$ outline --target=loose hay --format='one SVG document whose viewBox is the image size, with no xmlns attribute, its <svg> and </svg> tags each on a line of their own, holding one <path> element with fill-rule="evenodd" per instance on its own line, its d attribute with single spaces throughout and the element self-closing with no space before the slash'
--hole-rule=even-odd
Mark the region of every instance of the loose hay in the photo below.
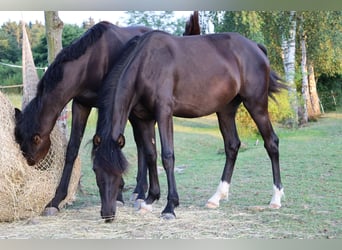
<svg viewBox="0 0 342 250">
<path fill-rule="evenodd" d="M 51 134 L 51 147 L 46 157 L 35 166 L 29 166 L 21 153 L 19 145 L 15 142 L 14 133 L 15 124 L 14 111 L 14 107 L 4 95 L 0 91 L 0 141 L 1 145 L 0 154 L 0 222 L 8 222 L 20 219 L 29 218 L 41 214 L 47 204 L 53 197 L 61 176 L 64 164 L 65 148 L 63 144 L 61 131 L 56 126 Z M 79 159 L 75 164 L 71 178 L 67 197 L 60 205 L 60 207 L 74 200 L 78 185 L 81 173 L 81 168 Z"/>
</svg>

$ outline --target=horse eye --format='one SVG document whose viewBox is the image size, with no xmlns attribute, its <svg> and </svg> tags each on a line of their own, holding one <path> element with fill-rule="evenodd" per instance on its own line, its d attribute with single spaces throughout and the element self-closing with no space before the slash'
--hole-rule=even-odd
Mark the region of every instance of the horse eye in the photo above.
<svg viewBox="0 0 342 250">
<path fill-rule="evenodd" d="M 96 134 L 93 138 L 93 143 L 95 146 L 99 146 L 101 142 L 101 137 L 97 135 Z"/>
</svg>

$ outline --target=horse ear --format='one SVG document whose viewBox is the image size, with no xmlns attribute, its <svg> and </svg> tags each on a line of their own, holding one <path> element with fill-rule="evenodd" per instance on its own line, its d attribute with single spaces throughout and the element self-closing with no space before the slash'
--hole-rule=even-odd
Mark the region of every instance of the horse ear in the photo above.
<svg viewBox="0 0 342 250">
<path fill-rule="evenodd" d="M 93 143 L 95 146 L 99 146 L 101 142 L 101 140 L 100 136 L 96 135 L 94 135 L 93 139 Z"/>
<path fill-rule="evenodd" d="M 125 144 L 125 138 L 123 134 L 120 134 L 117 140 L 117 142 L 120 148 L 123 148 Z"/>
<path fill-rule="evenodd" d="M 15 118 L 17 122 L 22 116 L 22 112 L 17 108 L 15 108 Z"/>
<path fill-rule="evenodd" d="M 42 140 L 39 134 L 35 134 L 37 135 L 34 135 L 33 139 L 33 143 L 36 145 L 40 144 Z"/>
</svg>

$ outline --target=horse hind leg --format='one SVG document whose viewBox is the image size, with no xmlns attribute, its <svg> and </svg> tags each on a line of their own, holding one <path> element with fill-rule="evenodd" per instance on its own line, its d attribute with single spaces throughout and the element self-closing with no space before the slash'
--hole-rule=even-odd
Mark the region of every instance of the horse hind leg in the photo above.
<svg viewBox="0 0 342 250">
<path fill-rule="evenodd" d="M 220 201 L 224 199 L 228 201 L 229 189 L 233 172 L 239 148 L 241 143 L 239 139 L 236 127 L 235 118 L 236 112 L 238 107 L 241 102 L 240 98 L 238 97 L 229 104 L 225 110 L 217 113 L 219 124 L 220 130 L 222 134 L 224 141 L 224 145 L 226 157 L 226 161 L 223 173 L 218 187 L 216 192 L 208 201 L 206 205 L 209 208 L 215 208 L 219 207 Z"/>
<path fill-rule="evenodd" d="M 272 166 L 273 180 L 273 193 L 271 201 L 269 207 L 277 209 L 281 207 L 281 199 L 284 194 L 284 190 L 281 181 L 279 161 L 279 139 L 275 133 L 272 126 L 269 116 L 267 107 L 268 101 L 266 97 L 264 102 L 259 100 L 257 101 L 250 100 L 243 102 L 249 113 L 250 113 L 258 128 L 258 129 L 262 136 L 264 141 L 264 146 L 266 150 L 271 161 Z"/>
</svg>

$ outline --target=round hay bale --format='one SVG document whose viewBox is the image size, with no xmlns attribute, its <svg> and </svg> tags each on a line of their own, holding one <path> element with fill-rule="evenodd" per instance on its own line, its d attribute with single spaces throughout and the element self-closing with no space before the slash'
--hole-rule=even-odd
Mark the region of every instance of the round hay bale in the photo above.
<svg viewBox="0 0 342 250">
<path fill-rule="evenodd" d="M 30 218 L 41 214 L 47 204 L 53 197 L 61 176 L 64 164 L 65 152 L 65 147 L 63 147 L 62 134 L 56 125 L 51 134 L 51 147 L 47 155 L 44 159 L 34 166 L 29 166 L 22 154 L 19 145 L 15 142 L 14 133 L 15 124 L 14 111 L 14 107 L 6 97 L 0 91 L 0 140 L 1 144 L 0 155 L 0 222 L 10 222 L 16 220 Z M 68 195 L 64 201 L 60 204 L 60 207 L 74 200 L 78 185 L 81 173 L 81 169 L 80 160 L 76 161 L 69 185 Z"/>
</svg>

